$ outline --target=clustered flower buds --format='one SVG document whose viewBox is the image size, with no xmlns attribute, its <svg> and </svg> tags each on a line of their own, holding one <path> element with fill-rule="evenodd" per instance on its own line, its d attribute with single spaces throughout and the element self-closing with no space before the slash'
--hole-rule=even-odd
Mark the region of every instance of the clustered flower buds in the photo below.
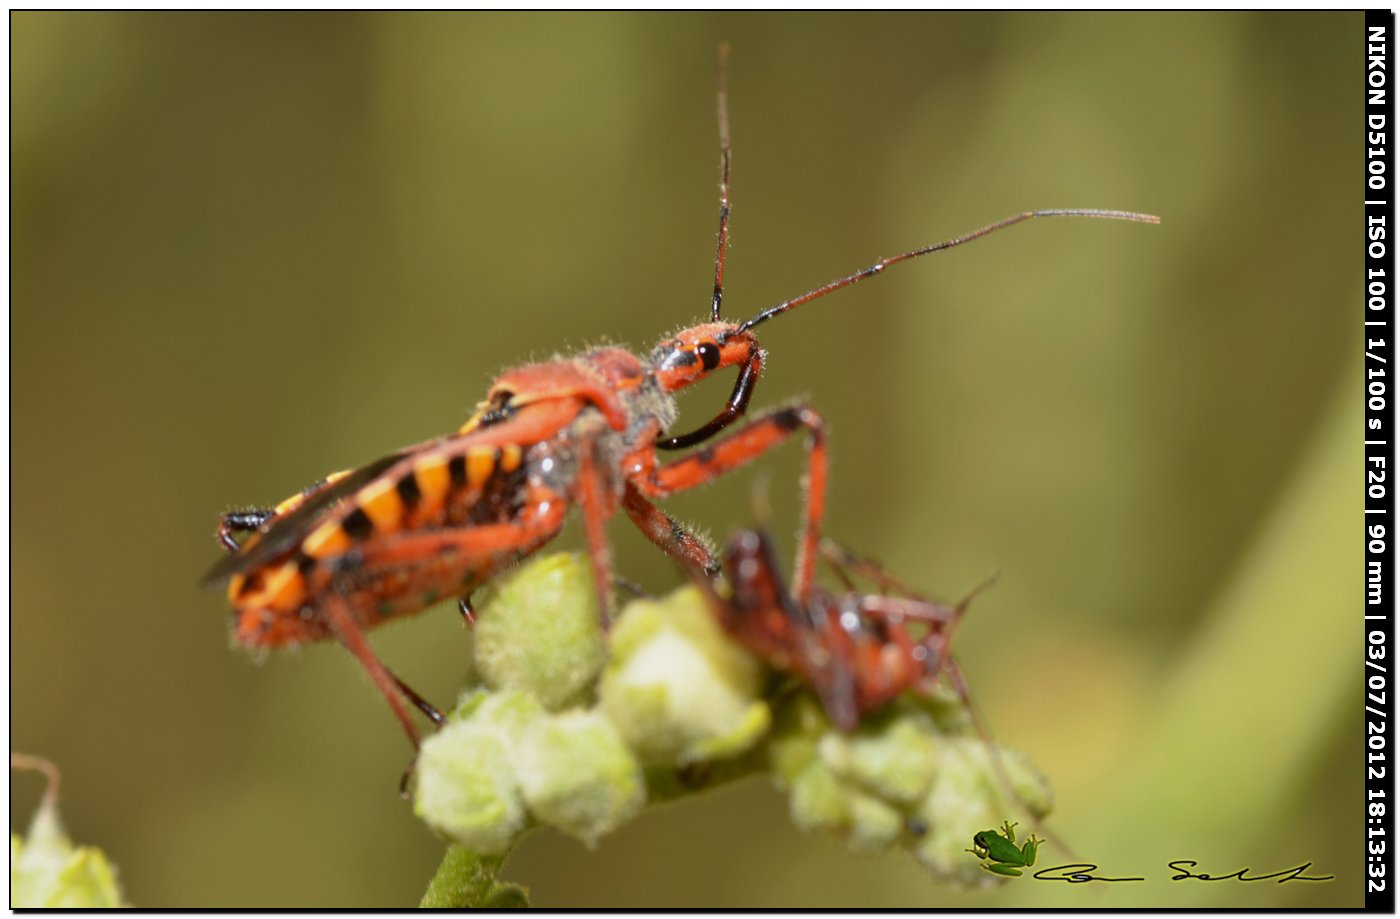
<svg viewBox="0 0 1400 919">
<path fill-rule="evenodd" d="M 474 647 L 475 668 L 484 685 L 467 693 L 442 730 L 424 742 L 417 764 L 415 810 L 430 826 L 459 845 L 481 854 L 503 853 L 532 825 L 553 826 L 590 844 L 633 817 L 648 803 L 741 775 L 767 772 L 788 795 L 795 824 L 835 834 L 858 854 L 905 848 L 936 877 L 968 885 L 997 881 L 967 852 L 973 836 L 1014 814 L 1005 787 L 1036 818 L 1049 813 L 1052 798 L 1044 780 L 1023 754 L 988 746 L 954 693 L 908 694 L 846 734 L 832 727 L 814 694 L 770 672 L 721 628 L 700 592 L 687 586 L 660 600 L 636 599 L 623 608 L 606 638 L 599 627 L 591 569 L 583 556 L 564 554 L 534 558 L 504 582 L 479 612 Z"/>
<path fill-rule="evenodd" d="M 11 880 L 10 885 L 10 907 L 26 909 L 84 909 L 117 908 L 125 906 L 115 869 L 104 853 L 95 847 L 75 846 L 64 831 L 59 816 L 52 784 L 31 822 L 27 835 L 23 838 L 12 832 L 10 851 Z M 30 763 L 41 763 L 44 770 L 51 772 L 51 783 L 56 772 L 51 765 L 36 758 L 12 754 L 12 768 L 37 768 Z"/>
</svg>

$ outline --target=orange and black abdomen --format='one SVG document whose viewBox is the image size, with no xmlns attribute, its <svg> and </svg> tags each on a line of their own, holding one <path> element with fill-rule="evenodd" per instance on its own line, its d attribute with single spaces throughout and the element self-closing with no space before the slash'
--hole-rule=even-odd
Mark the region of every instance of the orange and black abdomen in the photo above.
<svg viewBox="0 0 1400 919">
<path fill-rule="evenodd" d="M 327 638 L 331 633 L 317 611 L 318 600 L 327 590 L 340 590 L 363 627 L 371 627 L 386 618 L 418 610 L 444 597 L 446 574 L 428 560 L 423 572 L 407 566 L 373 569 L 358 565 L 360 553 L 401 533 L 509 521 L 519 510 L 525 482 L 524 452 L 519 445 L 449 445 L 401 457 L 366 476 L 362 470 L 330 477 L 322 488 L 279 504 L 276 516 L 225 565 L 233 570 L 228 593 L 234 609 L 234 634 L 241 643 L 252 646 L 282 646 Z"/>
</svg>

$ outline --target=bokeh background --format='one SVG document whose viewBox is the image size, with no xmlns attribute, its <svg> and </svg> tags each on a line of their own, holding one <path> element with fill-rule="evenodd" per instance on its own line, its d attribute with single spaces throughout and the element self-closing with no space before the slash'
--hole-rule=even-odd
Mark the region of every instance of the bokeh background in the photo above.
<svg viewBox="0 0 1400 919">
<path fill-rule="evenodd" d="M 1103 890 L 1018 880 L 991 894 L 950 891 L 902 855 L 863 860 L 789 825 L 781 796 L 757 782 L 649 813 L 592 850 L 549 832 L 528 839 L 506 870 L 544 905 L 835 906 L 1347 906 L 1361 903 L 1359 215 L 1361 14 L 574 15 L 13 13 L 12 17 L 12 746 L 59 762 L 70 830 L 117 860 L 131 901 L 146 906 L 402 906 L 416 903 L 443 850 L 394 792 L 409 749 L 350 656 L 330 645 L 255 661 L 228 648 L 224 598 L 195 584 L 219 553 L 211 535 L 219 511 L 275 501 L 321 475 L 457 427 L 499 369 L 610 339 L 643 348 L 707 310 L 716 210 L 715 47 L 730 40 L 734 219 L 726 305 L 738 317 L 890 254 L 1032 207 L 1112 207 L 1161 213 L 1162 226 L 1047 220 L 896 269 L 763 328 L 771 362 L 754 404 L 810 397 L 832 425 L 830 532 L 947 598 L 1000 571 L 959 637 L 961 660 L 997 737 L 1032 754 L 1059 793 L 1055 828 L 1107 873 L 1153 879 Z M 460 687 L 468 638 L 448 605 L 374 634 L 385 659 L 430 699 L 450 700 Z M 752 520 L 748 472 L 666 505 L 717 535 Z M 1223 873 L 1314 864 L 1332 883 L 1167 882 L 1174 857 Z M 623 573 L 661 591 L 678 573 L 622 519 L 611 526 Z M 783 533 L 795 527 L 799 449 L 761 463 Z M 684 418 L 706 419 L 728 394 L 728 378 L 686 395 Z M 37 778 L 12 775 L 12 827 L 22 827 L 39 793 Z M 581 544 L 576 522 L 556 545 Z"/>
</svg>

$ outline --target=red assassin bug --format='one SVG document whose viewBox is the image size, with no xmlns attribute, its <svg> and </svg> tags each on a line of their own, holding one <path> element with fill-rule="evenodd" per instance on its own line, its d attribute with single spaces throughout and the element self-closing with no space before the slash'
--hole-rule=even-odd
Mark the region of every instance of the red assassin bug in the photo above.
<svg viewBox="0 0 1400 919">
<path fill-rule="evenodd" d="M 980 718 L 952 650 L 952 637 L 970 603 L 996 579 L 985 580 L 952 607 L 926 600 L 869 559 L 860 558 L 826 538 L 819 547 L 821 557 L 847 590 L 835 595 L 813 585 L 805 601 L 785 584 L 771 540 L 763 530 L 744 530 L 728 539 L 722 563 L 730 594 L 722 598 L 710 580 L 693 577 L 722 627 L 772 667 L 811 685 L 832 724 L 842 731 L 854 731 L 866 714 L 880 710 L 905 692 L 929 693 L 946 677 L 987 750 L 987 758 L 1003 790 L 1019 802 L 1037 831 L 1073 857 L 1071 849 L 1039 819 L 1043 816 L 1018 796 L 1001 754 Z M 856 589 L 851 573 L 876 585 L 884 594 L 868 594 Z M 908 826 L 918 836 L 927 830 L 927 824 L 914 819 Z"/>
<path fill-rule="evenodd" d="M 870 562 L 857 558 L 827 539 L 822 542 L 820 554 L 849 590 L 839 596 L 814 585 L 805 601 L 787 587 L 769 537 L 763 531 L 744 530 L 730 538 L 723 552 L 723 567 L 731 595 L 723 599 L 708 581 L 698 581 L 720 623 L 744 646 L 778 670 L 790 673 L 813 687 L 834 726 L 846 732 L 856 729 L 863 714 L 880 709 L 907 691 L 927 692 L 946 674 L 965 699 L 965 684 L 950 651 L 952 632 L 980 587 L 953 607 L 922 599 Z M 862 594 L 856 590 L 847 573 L 854 570 L 895 595 Z"/>
<path fill-rule="evenodd" d="M 987 749 L 988 758 L 1004 790 L 1017 796 L 998 749 L 972 704 L 968 685 L 950 649 L 953 633 L 972 600 L 996 579 L 988 579 L 952 607 L 925 599 L 870 560 L 859 558 L 830 540 L 821 541 L 820 555 L 847 590 L 836 595 L 814 585 L 804 601 L 786 585 L 769 536 L 761 530 L 744 530 L 729 539 L 723 551 L 723 569 L 731 593 L 722 597 L 710 580 L 692 578 L 705 595 L 717 620 L 735 639 L 775 669 L 792 675 L 813 688 L 833 725 L 841 731 L 854 731 L 864 715 L 881 709 L 906 692 L 929 693 L 946 677 Z M 1022 801 L 1035 827 L 1067 852 L 1069 848 L 1041 823 L 1038 815 Z M 884 594 L 865 594 L 854 587 L 852 572 L 875 584 Z"/>
<path fill-rule="evenodd" d="M 672 557 L 713 575 L 719 569 L 705 543 L 652 501 L 704 484 L 766 453 L 800 430 L 807 432 L 807 483 L 802 536 L 794 579 L 797 597 L 807 596 L 825 499 L 826 451 L 822 418 L 805 404 L 772 410 L 717 438 L 745 413 L 765 360 L 752 329 L 775 316 L 876 274 L 893 264 L 952 247 L 1034 217 L 1081 216 L 1156 222 L 1156 217 L 1102 210 L 1050 210 L 1021 213 L 960 237 L 889 258 L 762 311 L 740 324 L 722 320 L 723 274 L 728 234 L 730 149 L 722 48 L 718 107 L 721 141 L 721 203 L 710 320 L 662 340 L 645 358 L 615 346 L 508 371 L 495 381 L 475 413 L 456 433 L 407 448 L 358 469 L 334 474 L 274 507 L 224 513 L 216 535 L 229 554 L 206 574 L 206 584 L 228 578 L 235 639 L 248 647 L 278 647 L 335 637 L 357 657 L 416 746 L 418 737 L 404 699 L 440 724 L 442 715 L 390 672 L 374 653 L 362 633 L 390 618 L 419 611 L 442 599 L 456 597 L 470 620 L 469 593 L 498 572 L 540 548 L 560 531 L 570 506 L 580 508 L 602 610 L 608 610 L 611 565 L 604 524 L 620 505 L 642 532 Z M 727 405 L 699 429 L 669 437 L 677 412 L 672 394 L 730 366 L 739 372 Z M 667 463 L 657 453 L 706 443 L 701 449 Z"/>
</svg>

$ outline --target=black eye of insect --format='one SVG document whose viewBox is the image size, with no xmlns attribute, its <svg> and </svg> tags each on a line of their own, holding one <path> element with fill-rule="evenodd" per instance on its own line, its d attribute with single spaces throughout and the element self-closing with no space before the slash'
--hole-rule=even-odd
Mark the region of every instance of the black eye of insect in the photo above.
<svg viewBox="0 0 1400 919">
<path fill-rule="evenodd" d="M 696 347 L 696 352 L 703 366 L 707 371 L 715 369 L 719 365 L 721 356 L 720 350 L 716 344 L 709 342 L 703 342 Z"/>
</svg>

